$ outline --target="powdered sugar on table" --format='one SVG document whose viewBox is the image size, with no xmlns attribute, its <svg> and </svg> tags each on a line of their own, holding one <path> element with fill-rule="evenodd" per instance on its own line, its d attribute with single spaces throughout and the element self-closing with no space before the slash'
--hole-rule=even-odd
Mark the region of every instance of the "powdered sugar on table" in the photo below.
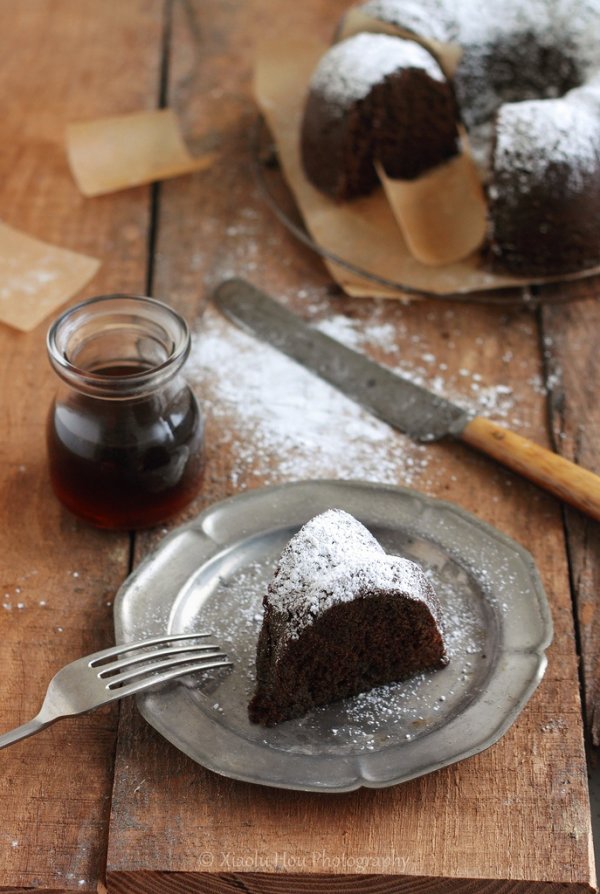
<svg viewBox="0 0 600 894">
<path fill-rule="evenodd" d="M 239 490 L 257 480 L 268 485 L 302 478 L 349 478 L 422 487 L 430 467 L 431 447 L 414 442 L 375 417 L 324 381 L 273 348 L 240 331 L 209 306 L 196 332 L 186 372 L 209 420 L 207 447 L 220 456 L 228 454 L 230 483 Z M 385 353 L 386 362 L 405 377 L 454 401 L 475 415 L 479 413 L 519 428 L 511 388 L 503 383 L 487 385 L 479 373 L 465 368 L 453 374 L 424 346 L 419 364 L 402 361 L 396 339 L 409 339 L 414 352 L 421 336 L 387 322 L 376 305 L 368 321 L 340 314 L 322 315 L 316 327 L 353 348 L 367 353 L 374 348 Z M 210 428 L 210 418 L 220 421 L 213 434 Z"/>
</svg>

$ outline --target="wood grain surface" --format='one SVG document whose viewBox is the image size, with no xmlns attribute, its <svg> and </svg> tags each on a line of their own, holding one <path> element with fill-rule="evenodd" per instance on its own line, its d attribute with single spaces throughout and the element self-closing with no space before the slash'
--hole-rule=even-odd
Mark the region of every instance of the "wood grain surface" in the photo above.
<svg viewBox="0 0 600 894">
<path fill-rule="evenodd" d="M 2 139 L 0 147 L 0 215 L 5 222 L 43 240 L 103 259 L 101 270 L 86 294 L 123 290 L 137 292 L 145 288 L 150 202 L 147 188 L 90 202 L 82 199 L 69 173 L 64 146 L 64 128 L 69 121 L 156 105 L 161 57 L 162 3 L 136 0 L 128 4 L 58 1 L 50 3 L 0 3 Z M 45 324 L 26 335 L 0 327 L 0 402 L 3 433 L 0 442 L 1 581 L 0 602 L 1 674 L 0 729 L 9 729 L 37 714 L 50 677 L 66 662 L 113 642 L 110 605 L 116 588 L 129 569 L 129 536 L 99 533 L 73 519 L 55 500 L 50 491 L 45 460 L 45 420 L 56 385 L 45 354 Z M 60 890 L 95 891 L 104 869 L 117 714 L 114 708 L 59 723 L 35 737 L 0 752 L 0 890 Z"/>
<path fill-rule="evenodd" d="M 575 294 L 580 300 L 567 306 L 546 307 L 541 316 L 541 339 L 549 385 L 549 417 L 554 449 L 561 454 L 595 472 L 600 473 L 600 459 L 597 446 L 600 441 L 600 405 L 597 399 L 598 383 L 596 334 L 600 323 L 600 308 L 598 304 L 598 281 L 578 284 Z M 600 745 L 600 640 L 598 620 L 598 596 L 600 585 L 600 525 L 576 512 L 565 510 L 565 519 L 572 588 L 577 621 L 585 708 L 585 720 L 591 743 L 596 747 Z M 556 288 L 556 295 L 564 294 L 564 289 Z"/>
<path fill-rule="evenodd" d="M 506 399 L 502 423 L 600 473 L 594 392 L 596 303 L 593 285 L 580 286 L 589 300 L 541 311 L 427 302 L 406 306 L 396 302 L 352 301 L 335 294 L 320 262 L 277 223 L 260 196 L 251 172 L 249 138 L 256 114 L 250 88 L 253 48 L 262 37 L 302 30 L 328 39 L 347 0 L 311 0 L 284 7 L 273 0 L 104 1 L 38 0 L 21 4 L 0 3 L 1 91 L 5 99 L 5 139 L 0 147 L 2 218 L 38 237 L 103 258 L 103 267 L 89 292 L 150 290 L 185 313 L 200 343 L 205 332 L 233 339 L 207 302 L 214 286 L 228 275 L 244 275 L 311 321 L 347 319 L 357 332 L 376 321 L 386 339 L 363 346 L 376 360 L 403 364 L 448 393 L 468 390 L 482 415 L 495 414 Z M 597 633 L 598 525 L 561 506 L 554 498 L 464 445 L 445 442 L 418 449 L 399 434 L 390 436 L 390 456 L 399 468 L 385 476 L 466 508 L 523 544 L 534 556 L 551 604 L 555 628 L 546 677 L 525 710 L 498 744 L 469 760 L 389 790 L 364 790 L 334 797 L 281 791 L 224 779 L 191 762 L 144 723 L 131 702 L 114 709 L 65 722 L 0 754 L 0 891 L 178 892 L 455 892 L 493 894 L 589 891 L 595 886 L 578 680 L 577 635 L 581 643 L 588 719 L 600 730 Z M 7 729 L 34 714 L 53 668 L 111 640 L 111 598 L 129 568 L 129 537 L 95 532 L 62 512 L 49 492 L 42 432 L 53 389 L 41 328 L 26 336 L 0 329 L 0 394 L 6 433 L 0 441 L 2 585 L 0 617 L 2 688 L 0 725 Z M 68 172 L 62 145 L 63 126 L 69 120 L 155 107 L 163 84 L 165 101 L 177 110 L 192 149 L 216 149 L 219 157 L 211 171 L 94 200 L 80 198 Z M 207 473 L 202 494 L 169 529 L 217 500 L 248 488 L 291 480 L 296 465 L 279 451 L 257 441 L 230 409 L 219 414 L 209 399 L 221 370 L 215 365 L 196 379 L 197 394 L 210 412 L 207 421 Z M 166 528 L 135 536 L 135 564 L 158 543 Z M 314 457 L 313 476 L 336 477 L 336 463 Z M 577 598 L 578 631 L 574 630 L 572 592 Z M 311 473 L 310 456 L 302 467 L 303 478 Z"/>
<path fill-rule="evenodd" d="M 555 633 L 546 679 L 517 723 L 496 746 L 470 760 L 390 790 L 357 792 L 333 797 L 279 791 L 228 781 L 200 768 L 165 743 L 126 706 L 120 723 L 107 866 L 108 890 L 288 891 L 315 890 L 533 891 L 588 890 L 593 883 L 587 798 L 569 579 L 561 507 L 551 497 L 464 446 L 439 443 L 428 448 L 425 471 L 411 477 L 411 485 L 464 506 L 529 547 L 538 563 L 553 609 Z M 422 368 L 425 356 L 433 356 L 448 382 L 460 381 L 462 369 L 477 370 L 482 382 L 501 384 L 515 397 L 514 418 L 522 434 L 548 444 L 538 317 L 531 311 L 425 303 L 405 307 L 396 303 L 353 301 L 333 296 L 320 264 L 292 240 L 262 205 L 250 169 L 248 139 L 255 116 L 250 90 L 252 49 L 265 34 L 299 28 L 328 37 L 344 3 L 307 2 L 281 16 L 269 1 L 224 6 L 216 1 L 174 5 L 168 97 L 194 135 L 219 147 L 219 161 L 210 175 L 196 176 L 190 185 L 174 182 L 160 186 L 154 295 L 167 295 L 197 325 L 198 339 L 213 326 L 215 311 L 205 307 L 214 284 L 229 275 L 245 275 L 310 320 L 345 313 L 358 328 L 374 317 L 394 330 L 405 365 Z M 189 516 L 219 498 L 248 487 L 289 480 L 289 464 L 255 455 L 240 461 L 241 443 L 223 437 L 221 417 L 209 420 L 207 485 Z M 138 537 L 136 562 L 157 543 L 160 533 Z M 353 872 L 353 867 L 377 866 L 377 872 Z M 386 360 L 384 349 L 372 348 L 375 359 Z M 196 227 L 181 228 L 180 220 L 196 220 Z"/>
</svg>

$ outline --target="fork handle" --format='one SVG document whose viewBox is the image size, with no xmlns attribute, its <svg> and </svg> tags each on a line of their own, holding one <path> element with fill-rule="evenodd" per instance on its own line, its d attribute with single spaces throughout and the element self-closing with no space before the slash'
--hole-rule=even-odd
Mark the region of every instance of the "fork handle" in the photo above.
<svg viewBox="0 0 600 894">
<path fill-rule="evenodd" d="M 31 720 L 3 734 L 0 734 L 0 749 L 8 746 L 22 739 L 26 738 L 35 734 L 51 724 L 52 720 L 41 720 L 39 715 Z"/>
</svg>

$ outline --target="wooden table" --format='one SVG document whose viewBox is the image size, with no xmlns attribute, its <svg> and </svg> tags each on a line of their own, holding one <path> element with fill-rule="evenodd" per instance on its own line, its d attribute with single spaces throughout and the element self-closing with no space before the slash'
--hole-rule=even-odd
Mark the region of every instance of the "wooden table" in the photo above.
<svg viewBox="0 0 600 894">
<path fill-rule="evenodd" d="M 321 262 L 287 233 L 263 204 L 250 171 L 248 138 L 256 113 L 250 91 L 253 46 L 265 34 L 311 33 L 327 39 L 347 0 L 313 0 L 283 5 L 270 0 L 127 0 L 4 0 L 0 4 L 1 218 L 37 237 L 102 259 L 102 268 L 86 294 L 120 291 L 151 294 L 171 301 L 196 327 L 214 285 L 230 274 L 247 276 L 308 319 L 347 318 L 354 334 L 379 323 L 387 341 L 362 345 L 373 357 L 421 370 L 426 381 L 442 375 L 449 392 L 468 394 L 482 412 L 490 395 L 511 396 L 504 418 L 526 435 L 600 473 L 600 412 L 595 401 L 600 317 L 594 283 L 570 288 L 582 302 L 531 309 L 452 304 L 351 301 L 335 294 Z M 594 886 L 580 685 L 589 735 L 598 740 L 599 656 L 594 622 L 600 577 L 599 526 L 457 443 L 414 449 L 402 435 L 388 433 L 396 466 L 384 465 L 380 476 L 456 502 L 519 541 L 534 554 L 552 607 L 556 632 L 544 681 L 516 723 L 499 743 L 476 757 L 396 788 L 331 797 L 273 790 L 220 778 L 192 763 L 144 724 L 131 703 L 63 722 L 0 753 L 0 891 L 222 892 L 358 891 L 583 892 Z M 0 729 L 14 726 L 36 714 L 47 680 L 61 664 L 112 641 L 111 603 L 119 583 L 164 534 L 163 528 L 134 536 L 98 532 L 72 518 L 52 497 L 45 466 L 44 424 L 55 385 L 45 357 L 45 324 L 27 335 L 0 328 L 1 490 Z M 176 108 L 194 149 L 215 148 L 219 158 L 209 171 L 92 200 L 81 198 L 68 170 L 63 134 L 67 122 L 155 107 L 162 103 Z M 212 413 L 207 430 L 208 464 L 204 491 L 176 525 L 218 499 L 261 484 L 291 480 L 296 469 L 267 443 L 254 452 L 242 437 L 238 418 Z M 314 469 L 306 458 L 302 476 L 334 474 L 315 454 Z M 202 400 L 214 384 L 206 370 L 198 381 Z"/>
</svg>

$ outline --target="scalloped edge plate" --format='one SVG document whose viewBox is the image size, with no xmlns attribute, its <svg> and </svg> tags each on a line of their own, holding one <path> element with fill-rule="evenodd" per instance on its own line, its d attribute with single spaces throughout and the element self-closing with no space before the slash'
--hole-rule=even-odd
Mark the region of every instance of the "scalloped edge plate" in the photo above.
<svg viewBox="0 0 600 894">
<path fill-rule="evenodd" d="M 488 660 L 484 677 L 475 675 L 459 706 L 413 737 L 392 738 L 365 752 L 314 746 L 308 745 L 301 721 L 290 721 L 271 730 L 253 726 L 247 720 L 243 698 L 229 705 L 222 699 L 218 710 L 214 710 L 220 684 L 228 672 L 218 672 L 207 692 L 191 677 L 138 696 L 138 708 L 149 724 L 194 761 L 226 777 L 283 788 L 324 792 L 346 792 L 363 786 L 375 788 L 395 785 L 472 756 L 496 742 L 514 722 L 543 677 L 546 665 L 545 651 L 552 639 L 552 620 L 543 587 L 531 555 L 513 540 L 456 506 L 407 489 L 361 481 L 316 480 L 255 489 L 213 505 L 189 523 L 171 532 L 120 587 L 113 610 L 117 643 L 127 643 L 146 636 L 180 631 L 181 606 L 193 595 L 201 577 L 203 588 L 222 579 L 223 569 L 240 568 L 264 555 L 269 559 L 306 520 L 329 508 L 344 508 L 372 530 L 428 543 L 464 571 L 485 603 Z M 233 667 L 225 694 L 239 676 L 241 688 L 247 688 L 248 667 Z M 323 729 L 333 722 L 336 706 L 329 706 L 333 713 L 321 708 Z"/>
</svg>

